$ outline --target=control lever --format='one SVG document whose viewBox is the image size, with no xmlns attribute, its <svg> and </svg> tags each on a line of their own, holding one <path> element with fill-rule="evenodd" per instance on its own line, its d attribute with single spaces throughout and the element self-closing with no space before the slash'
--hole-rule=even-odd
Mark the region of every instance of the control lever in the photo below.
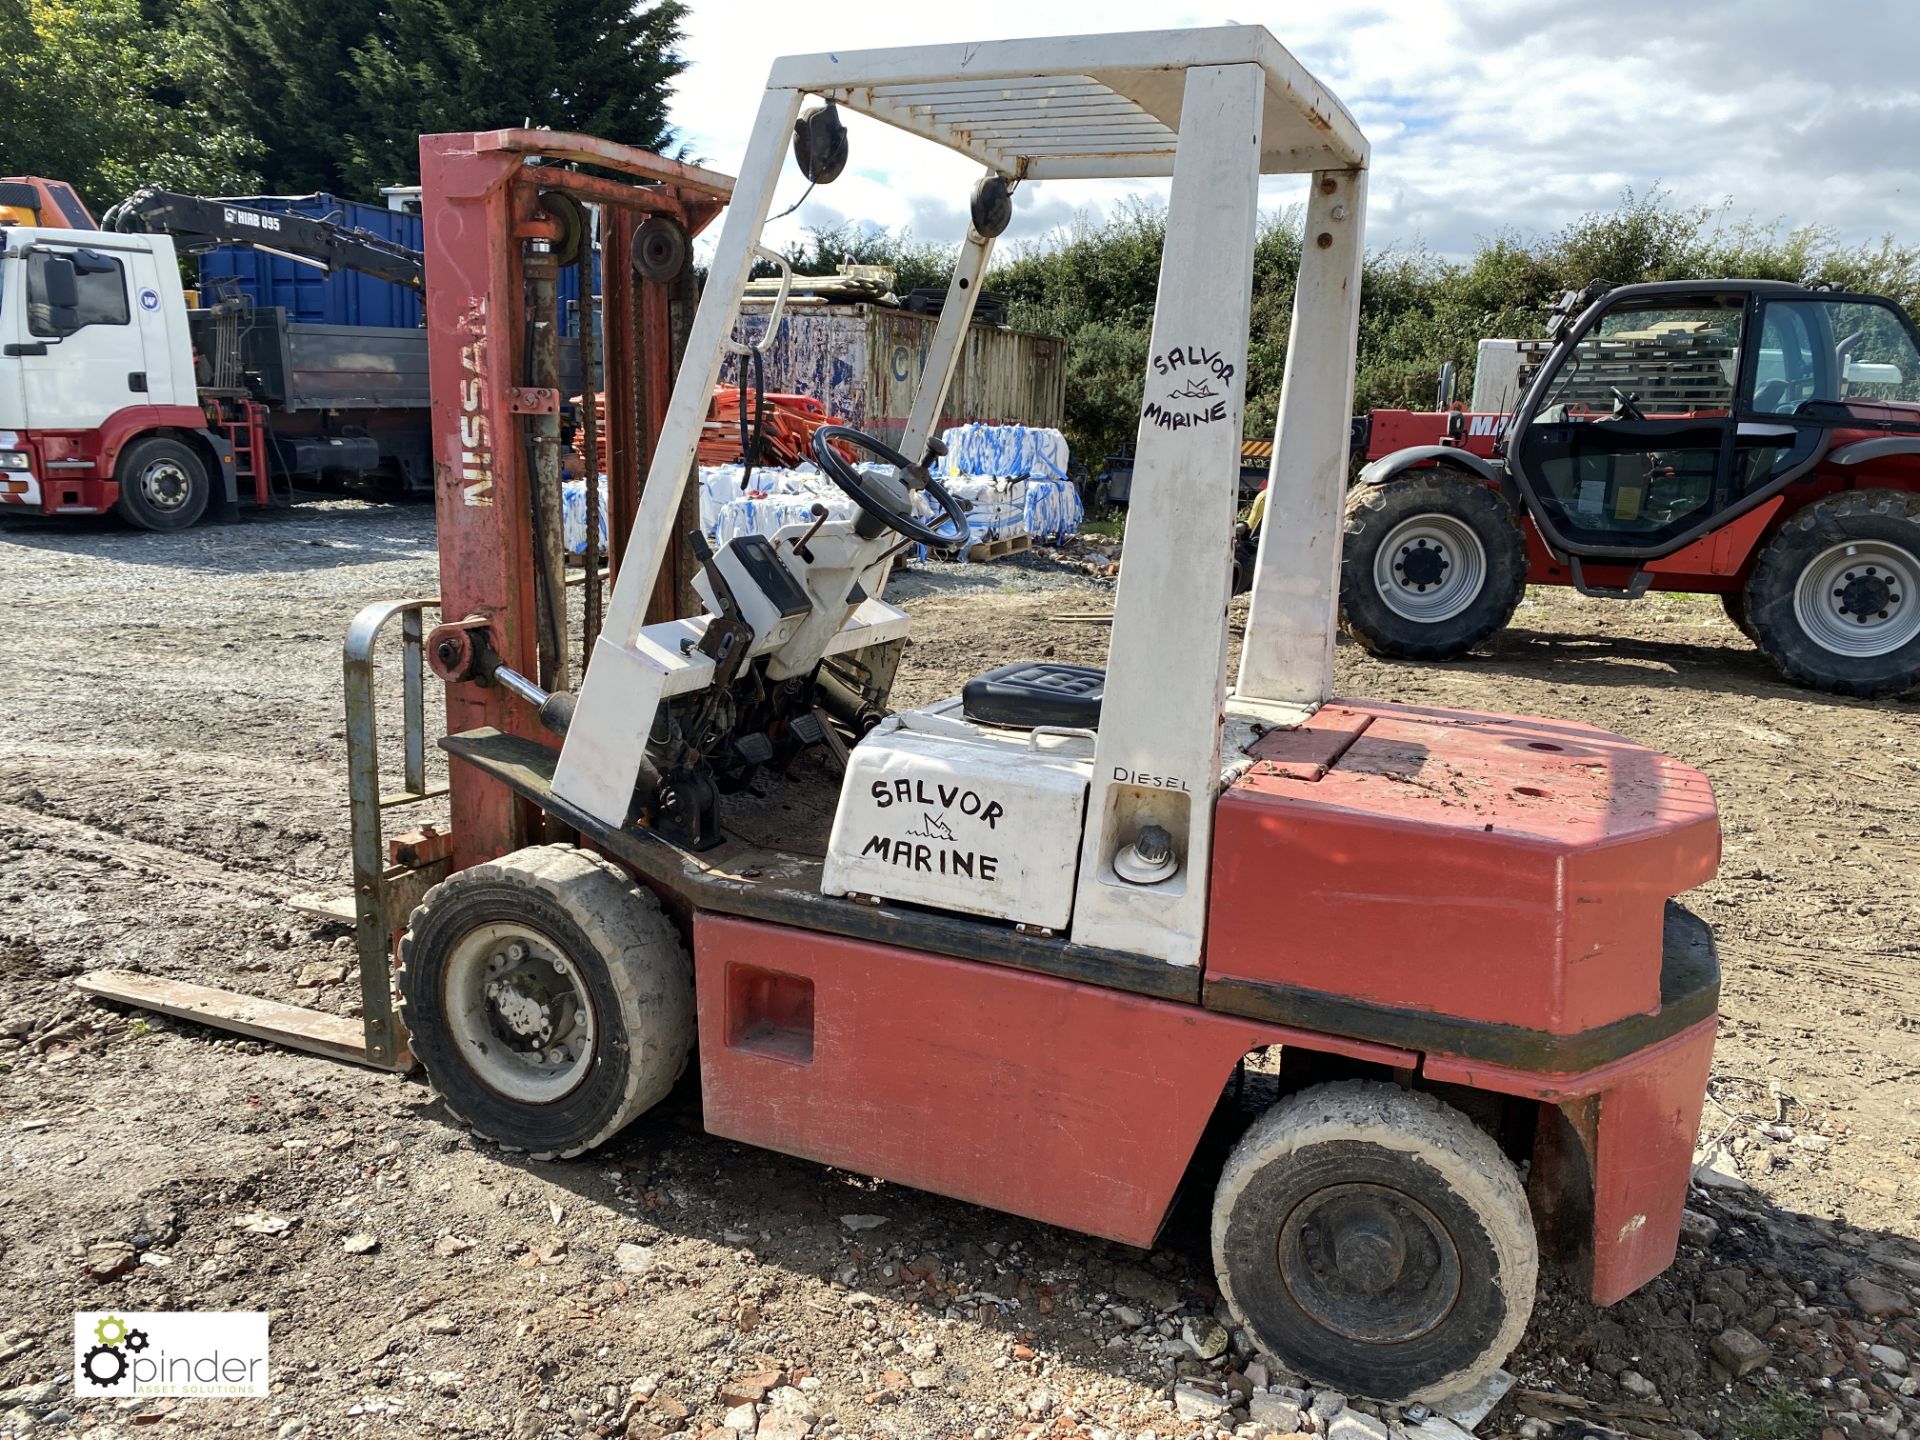
<svg viewBox="0 0 1920 1440">
<path fill-rule="evenodd" d="M 501 663 L 490 653 L 481 660 L 480 668 L 485 677 L 534 706 L 543 725 L 556 734 L 563 736 L 567 733 L 575 708 L 575 697 L 566 691 L 546 692 L 529 679 Z"/>
<path fill-rule="evenodd" d="M 716 562 L 714 554 L 703 533 L 697 529 L 688 533 L 688 541 L 709 583 L 720 613 L 712 618 L 695 648 L 715 661 L 716 668 L 714 680 L 716 688 L 724 688 L 736 674 L 754 637 L 754 631 L 743 619 L 735 593 Z"/>
<path fill-rule="evenodd" d="M 809 546 L 810 541 L 829 517 L 830 513 L 823 504 L 816 502 L 811 508 L 810 512 L 813 522 L 802 535 L 793 539 L 791 546 L 793 552 L 804 562 L 811 564 L 814 558 Z"/>
<path fill-rule="evenodd" d="M 694 648 L 714 661 L 714 672 L 703 703 L 685 734 L 696 738 L 704 736 L 715 714 L 720 696 L 726 693 L 747 658 L 756 633 L 742 617 L 735 594 L 717 564 L 704 534 L 697 529 L 688 532 L 688 542 L 702 567 L 721 613 L 711 618 L 704 633 Z M 696 753 L 687 762 L 690 766 L 699 759 Z"/>
<path fill-rule="evenodd" d="M 492 644 L 490 630 L 484 618 L 472 615 L 465 620 L 443 623 L 427 636 L 425 646 L 429 664 L 436 675 L 449 684 L 463 683 L 496 684 L 534 707 L 541 722 L 554 733 L 565 736 L 575 708 L 574 696 L 566 691 L 548 692 L 530 679 L 504 664 Z"/>
<path fill-rule="evenodd" d="M 917 492 L 924 491 L 931 477 L 930 472 L 935 462 L 948 454 L 948 446 L 936 436 L 929 436 L 926 442 L 924 455 L 917 464 L 906 467 L 902 470 L 902 479 L 909 489 Z"/>
</svg>

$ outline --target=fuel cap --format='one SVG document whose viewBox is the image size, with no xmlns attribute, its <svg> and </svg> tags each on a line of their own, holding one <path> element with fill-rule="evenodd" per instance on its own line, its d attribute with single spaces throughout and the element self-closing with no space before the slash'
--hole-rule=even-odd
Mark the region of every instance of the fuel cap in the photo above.
<svg viewBox="0 0 1920 1440">
<path fill-rule="evenodd" d="M 1172 837 L 1166 829 L 1156 824 L 1148 824 L 1142 828 L 1131 844 L 1123 847 L 1114 857 L 1114 869 L 1122 879 L 1135 884 L 1152 884 L 1165 879 L 1177 869 Z"/>
</svg>

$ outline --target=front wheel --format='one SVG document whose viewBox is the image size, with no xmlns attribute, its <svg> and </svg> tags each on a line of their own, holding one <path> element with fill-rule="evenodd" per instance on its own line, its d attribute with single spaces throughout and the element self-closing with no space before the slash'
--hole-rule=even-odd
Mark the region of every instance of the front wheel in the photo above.
<svg viewBox="0 0 1920 1440">
<path fill-rule="evenodd" d="M 1837 494 L 1808 506 L 1788 520 L 1762 550 L 1746 588 L 1746 608 L 1758 644 L 1790 680 L 1830 693 L 1866 698 L 1903 693 L 1920 683 L 1920 496 L 1901 491 L 1865 490 Z"/>
<path fill-rule="evenodd" d="M 1341 568 L 1341 625 L 1365 650 L 1382 657 L 1419 660 L 1454 659 L 1506 626 L 1524 593 L 1527 569 L 1526 543 L 1516 514 L 1501 493 L 1482 481 L 1442 468 L 1409 472 L 1383 484 L 1360 486 L 1348 494 Z"/>
<path fill-rule="evenodd" d="M 676 932 L 655 898 L 611 863 L 569 846 L 524 849 L 456 874 L 427 892 L 399 946 L 401 1011 L 416 1056 L 449 1109 L 478 1133 L 503 1145 L 542 1156 L 573 1156 L 604 1142 L 666 1095 L 685 1067 L 695 1039 L 692 969 Z"/>
<path fill-rule="evenodd" d="M 1533 1310 L 1538 1267 L 1537 1241 L 1518 1174 L 1493 1140 L 1459 1112 L 1432 1097 L 1378 1082 L 1342 1082 L 1306 1089 L 1279 1102 L 1254 1124 L 1229 1156 L 1216 1192 L 1211 1233 L 1221 1293 L 1260 1347 L 1306 1378 L 1389 1403 L 1444 1400 L 1489 1378 L 1519 1342 Z"/>
<path fill-rule="evenodd" d="M 115 508 L 124 520 L 146 530 L 167 531 L 188 528 L 201 518 L 211 498 L 211 485 L 205 462 L 189 445 L 160 435 L 134 441 L 121 451 L 114 468 L 119 493 Z"/>
</svg>

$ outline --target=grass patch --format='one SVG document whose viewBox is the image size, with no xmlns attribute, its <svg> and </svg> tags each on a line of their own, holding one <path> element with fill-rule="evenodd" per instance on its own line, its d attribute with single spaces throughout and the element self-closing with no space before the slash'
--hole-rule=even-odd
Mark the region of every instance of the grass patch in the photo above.
<svg viewBox="0 0 1920 1440">
<path fill-rule="evenodd" d="M 1821 1416 L 1820 1409 L 1807 1394 L 1785 1385 L 1776 1385 L 1745 1407 L 1735 1419 L 1734 1428 L 1739 1440 L 1806 1440 L 1815 1435 Z"/>
<path fill-rule="evenodd" d="M 1127 512 L 1121 507 L 1109 505 L 1086 514 L 1079 528 L 1082 535 L 1094 535 L 1116 540 L 1123 538 Z"/>
</svg>

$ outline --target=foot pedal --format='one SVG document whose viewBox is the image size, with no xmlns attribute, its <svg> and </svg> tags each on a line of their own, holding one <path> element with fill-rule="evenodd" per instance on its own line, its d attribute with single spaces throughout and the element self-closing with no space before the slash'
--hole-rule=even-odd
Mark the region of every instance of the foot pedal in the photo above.
<svg viewBox="0 0 1920 1440">
<path fill-rule="evenodd" d="M 775 749 L 772 740 L 765 733 L 752 733 L 732 741 L 731 749 L 740 762 L 749 766 L 765 765 L 773 760 Z"/>
</svg>

